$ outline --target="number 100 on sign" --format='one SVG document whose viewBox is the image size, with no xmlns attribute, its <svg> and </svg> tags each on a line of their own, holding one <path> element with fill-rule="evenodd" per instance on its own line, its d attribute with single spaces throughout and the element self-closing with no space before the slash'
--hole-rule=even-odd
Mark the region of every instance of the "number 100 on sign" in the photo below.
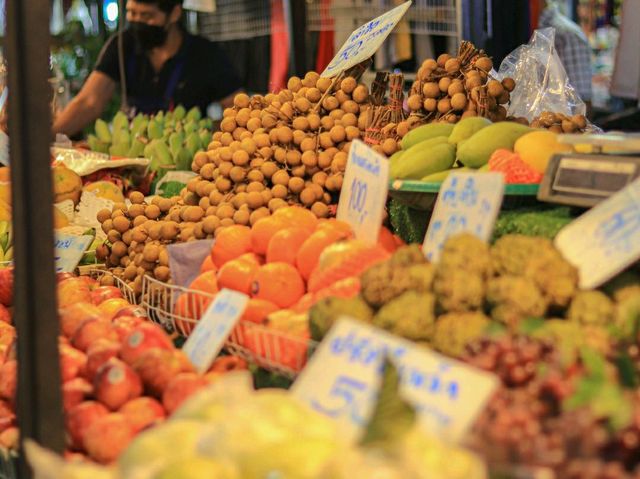
<svg viewBox="0 0 640 479">
<path fill-rule="evenodd" d="M 351 146 L 337 212 L 337 219 L 349 223 L 353 229 L 357 239 L 372 243 L 377 242 L 384 213 L 384 207 L 388 191 L 388 160 L 380 155 L 360 141 L 355 140 Z"/>
</svg>

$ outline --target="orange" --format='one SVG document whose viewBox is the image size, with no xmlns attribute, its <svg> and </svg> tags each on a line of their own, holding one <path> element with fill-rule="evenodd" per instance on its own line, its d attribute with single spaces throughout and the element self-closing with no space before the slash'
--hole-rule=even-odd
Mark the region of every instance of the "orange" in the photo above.
<svg viewBox="0 0 640 479">
<path fill-rule="evenodd" d="M 290 221 L 285 218 L 272 216 L 270 217 L 263 218 L 256 222 L 251 229 L 251 243 L 254 253 L 261 255 L 265 255 L 267 251 L 271 238 L 279 231 L 291 225 Z"/>
<path fill-rule="evenodd" d="M 384 248 L 391 253 L 395 252 L 402 243 L 401 239 L 399 244 L 398 239 L 390 230 L 383 226 L 382 225 L 379 236 L 378 244 Z"/>
<path fill-rule="evenodd" d="M 266 259 L 268 263 L 275 262 L 283 262 L 291 264 L 295 266 L 296 262 L 296 256 L 299 250 L 302 245 L 310 235 L 309 231 L 304 227 L 289 227 L 277 232 L 271 239 L 267 250 Z"/>
<path fill-rule="evenodd" d="M 318 221 L 317 230 L 324 229 L 328 229 L 336 231 L 341 231 L 351 236 L 353 235 L 353 231 L 350 225 L 343 221 L 332 218 L 328 219 L 322 219 Z"/>
<path fill-rule="evenodd" d="M 214 271 L 217 269 L 212 260 L 211 255 L 207 255 L 207 256 L 203 262 L 200 269 L 200 273 L 204 273 L 204 272 L 213 270 Z"/>
<path fill-rule="evenodd" d="M 251 231 L 249 227 L 240 225 L 235 225 L 223 228 L 216 238 L 211 253 L 212 260 L 215 266 L 219 268 L 226 262 L 236 258 L 241 255 L 246 253 L 251 252 Z"/>
<path fill-rule="evenodd" d="M 259 266 L 263 265 L 265 262 L 263 257 L 258 255 L 254 253 L 246 253 L 235 259 L 237 259 L 253 263 Z"/>
<path fill-rule="evenodd" d="M 296 303 L 290 308 L 293 312 L 298 313 L 304 313 L 308 312 L 311 308 L 318 300 L 315 293 L 307 293 Z"/>
<path fill-rule="evenodd" d="M 216 274 L 216 271 L 211 270 L 200 274 L 190 283 L 189 288 L 190 289 L 202 291 L 211 294 L 216 294 L 219 290 Z"/>
<path fill-rule="evenodd" d="M 318 218 L 309 210 L 299 206 L 291 206 L 289 207 L 282 208 L 274 212 L 273 216 L 277 218 L 283 218 L 287 220 L 292 224 L 306 229 L 312 231 L 314 231 L 318 225 Z"/>
<path fill-rule="evenodd" d="M 226 263 L 219 270 L 217 279 L 219 288 L 226 288 L 240 292 L 248 295 L 251 291 L 253 277 L 260 266 L 259 264 L 250 260 L 237 258 Z"/>
<path fill-rule="evenodd" d="M 247 306 L 241 319 L 243 321 L 248 321 L 254 323 L 263 324 L 267 319 L 268 315 L 280 309 L 276 304 L 266 300 L 252 298 L 248 301 Z"/>
<path fill-rule="evenodd" d="M 193 280 L 187 289 L 194 290 L 194 291 L 185 292 L 178 297 L 174 309 L 174 314 L 179 317 L 176 320 L 176 325 L 181 333 L 186 335 L 190 333 L 195 325 L 188 321 L 183 321 L 179 318 L 184 318 L 194 320 L 199 320 L 202 315 L 213 300 L 211 296 L 215 296 L 219 290 L 216 275 L 216 271 L 212 270 L 202 273 Z M 201 294 L 197 291 L 201 291 L 207 294 Z"/>
<path fill-rule="evenodd" d="M 319 227 L 302 245 L 298 251 L 296 258 L 296 265 L 302 276 L 307 281 L 311 274 L 318 264 L 319 258 L 325 248 L 335 242 L 349 237 L 351 233 L 346 233 L 338 228 L 330 227 L 321 228 Z"/>
<path fill-rule="evenodd" d="M 267 263 L 259 269 L 254 277 L 252 288 L 252 294 L 254 298 L 266 300 L 272 302 L 281 308 L 286 308 L 296 303 L 305 293 L 305 284 L 297 269 L 290 264 L 281 262 Z"/>
</svg>

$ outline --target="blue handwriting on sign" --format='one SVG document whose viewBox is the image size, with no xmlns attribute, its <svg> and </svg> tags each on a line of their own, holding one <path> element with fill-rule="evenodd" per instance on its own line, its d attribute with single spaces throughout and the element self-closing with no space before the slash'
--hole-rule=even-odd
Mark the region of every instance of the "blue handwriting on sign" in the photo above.
<svg viewBox="0 0 640 479">
<path fill-rule="evenodd" d="M 364 156 L 359 155 L 355 150 L 352 154 L 351 160 L 358 166 L 362 168 L 366 171 L 377 177 L 380 173 L 380 166 L 377 161 L 373 162 Z"/>
<path fill-rule="evenodd" d="M 315 410 L 332 418 L 337 418 L 347 414 L 353 423 L 362 426 L 366 424 L 365 420 L 361 414 L 367 402 L 371 398 L 372 394 L 365 382 L 359 380 L 345 375 L 339 375 L 336 379 L 324 403 L 316 398 L 312 399 L 311 405 Z"/>
<path fill-rule="evenodd" d="M 640 234 L 640 210 L 634 203 L 630 203 L 623 209 L 616 212 L 601 223 L 595 232 L 595 241 L 607 257 L 616 256 L 622 253 L 630 253 L 637 241 Z"/>
</svg>

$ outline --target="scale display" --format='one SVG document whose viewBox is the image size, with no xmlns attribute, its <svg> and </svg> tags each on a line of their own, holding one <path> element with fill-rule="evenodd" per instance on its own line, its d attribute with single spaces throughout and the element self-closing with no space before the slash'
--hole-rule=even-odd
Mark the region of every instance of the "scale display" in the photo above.
<svg viewBox="0 0 640 479">
<path fill-rule="evenodd" d="M 583 207 L 591 207 L 623 188 L 640 175 L 640 157 L 627 156 L 592 155 L 556 155 L 550 162 L 540 187 L 537 198 L 541 201 Z"/>
</svg>

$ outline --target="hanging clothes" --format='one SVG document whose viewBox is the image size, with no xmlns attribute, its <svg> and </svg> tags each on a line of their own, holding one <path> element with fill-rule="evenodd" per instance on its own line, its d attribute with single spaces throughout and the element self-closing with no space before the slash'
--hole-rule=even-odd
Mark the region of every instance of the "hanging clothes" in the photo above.
<svg viewBox="0 0 640 479">
<path fill-rule="evenodd" d="M 320 0 L 319 12 L 320 16 L 320 24 L 322 28 L 318 34 L 317 39 L 317 47 L 316 54 L 315 71 L 319 73 L 323 72 L 335 55 L 335 35 L 333 18 L 331 14 L 331 0 Z"/>
<path fill-rule="evenodd" d="M 530 9 L 529 0 L 493 0 L 492 11 L 492 34 L 486 45 L 486 49 L 489 55 L 493 58 L 496 70 L 504 58 L 516 48 L 523 44 L 527 43 L 530 36 Z"/>
<path fill-rule="evenodd" d="M 284 88 L 287 83 L 289 64 L 289 37 L 286 25 L 283 2 L 278 0 L 271 0 L 271 66 L 269 80 L 269 91 L 278 91 Z"/>
<path fill-rule="evenodd" d="M 542 13 L 541 4 L 540 0 L 529 0 L 530 6 L 530 36 L 538 27 L 540 14 Z"/>
</svg>

